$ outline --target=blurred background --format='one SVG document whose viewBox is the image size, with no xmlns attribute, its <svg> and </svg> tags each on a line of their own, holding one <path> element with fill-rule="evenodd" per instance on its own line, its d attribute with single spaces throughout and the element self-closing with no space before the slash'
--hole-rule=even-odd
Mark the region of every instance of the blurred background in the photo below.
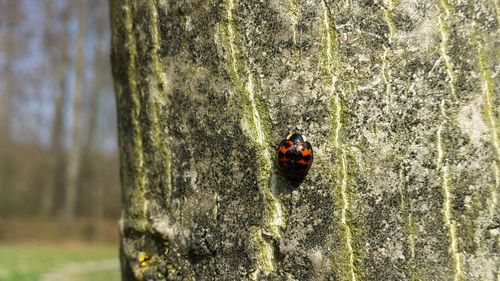
<svg viewBox="0 0 500 281">
<path fill-rule="evenodd" d="M 0 280 L 118 280 L 117 242 L 120 199 L 115 105 L 110 65 L 110 30 L 108 16 L 108 0 L 0 0 Z M 65 279 L 57 279 L 61 271 L 66 275 Z"/>
</svg>

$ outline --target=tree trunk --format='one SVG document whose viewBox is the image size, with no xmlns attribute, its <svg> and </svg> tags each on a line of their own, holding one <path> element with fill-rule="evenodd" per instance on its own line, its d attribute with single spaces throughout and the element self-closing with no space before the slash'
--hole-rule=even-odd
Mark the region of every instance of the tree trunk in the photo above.
<svg viewBox="0 0 500 281">
<path fill-rule="evenodd" d="M 5 56 L 5 64 L 3 72 L 2 87 L 2 92 L 0 96 L 0 157 L 1 161 L 0 166 L 0 194 L 3 199 L 7 191 L 12 183 L 10 175 L 12 171 L 7 163 L 11 163 L 12 161 L 9 149 L 11 146 L 11 126 L 10 126 L 12 117 L 13 97 L 13 78 L 14 80 L 13 66 L 14 56 L 13 49 L 15 45 L 12 36 L 6 39 L 4 58 Z M 10 28 L 8 32 L 13 32 Z"/>
<path fill-rule="evenodd" d="M 494 75 L 498 60 L 498 14 L 493 1 L 334 1 L 150 1 L 111 0 L 112 62 L 117 95 L 123 207 L 121 226 L 121 255 L 123 280 L 498 280 L 500 276 L 498 191 L 500 182 L 499 113 L 498 76 Z M 313 146 L 315 157 L 310 173 L 299 186 L 289 183 L 276 169 L 275 146 L 291 131 L 302 132 Z"/>
<path fill-rule="evenodd" d="M 103 185 L 96 180 L 96 178 L 102 166 L 98 161 L 96 150 L 98 117 L 99 115 L 100 95 L 103 89 L 105 73 L 101 72 L 104 70 L 110 70 L 104 64 L 106 58 L 102 55 L 108 52 L 103 52 L 102 48 L 96 48 L 94 55 L 94 76 L 91 83 L 91 90 L 90 105 L 88 109 L 89 114 L 87 136 L 82 163 L 82 167 L 85 177 L 81 181 L 89 192 L 91 205 L 90 209 L 91 227 L 91 240 L 96 241 L 100 240 L 101 228 L 101 224 L 103 217 L 104 206 L 103 197 Z M 97 31 L 98 38 L 103 36 L 102 28 Z"/>
<path fill-rule="evenodd" d="M 13 87 L 15 76 L 14 72 L 15 52 L 15 40 L 14 36 L 10 35 L 5 39 L 5 51 L 4 49 L 5 64 L 3 68 L 2 90 L 2 94 L 0 96 L 0 129 L 2 133 L 1 140 L 2 146 L 7 145 L 10 141 L 11 132 L 10 134 L 11 127 L 10 125 L 11 121 L 13 102 Z M 15 32 L 15 28 L 9 25 L 7 32 L 11 33 Z"/>
<path fill-rule="evenodd" d="M 86 1 L 79 0 L 77 5 L 78 17 L 78 22 L 77 47 L 75 69 L 75 77 L 73 87 L 73 108 L 71 132 L 71 143 L 66 159 L 67 167 L 65 171 L 65 190 L 64 203 L 61 215 L 63 226 L 65 230 L 71 230 L 73 225 L 76 213 L 76 209 L 78 185 L 78 175 L 80 167 L 81 141 L 80 133 L 81 129 L 83 84 L 84 76 L 85 52 L 84 48 L 85 40 L 85 19 Z"/>
<path fill-rule="evenodd" d="M 48 0 L 44 2 L 44 10 L 46 18 L 44 22 L 44 42 L 45 52 L 50 53 L 49 57 L 51 61 L 56 61 L 56 63 L 48 63 L 44 69 L 49 77 L 55 77 L 54 89 L 56 90 L 54 94 L 54 113 L 51 136 L 50 158 L 48 162 L 49 166 L 48 170 L 50 172 L 46 179 L 41 196 L 41 201 L 39 214 L 43 217 L 47 217 L 55 211 L 56 191 L 60 191 L 64 180 L 58 180 L 58 178 L 63 178 L 64 172 L 64 148 L 63 144 L 65 107 L 67 102 L 68 95 L 65 87 L 66 73 L 65 73 L 68 66 L 68 50 L 66 36 L 67 32 L 64 31 L 60 41 L 57 41 L 57 54 L 53 50 L 55 41 L 57 37 L 54 31 L 56 24 L 61 24 L 57 19 L 52 0 Z M 67 27 L 68 23 L 66 18 L 61 19 L 63 26 Z"/>
<path fill-rule="evenodd" d="M 3 59 L 1 74 L 2 78 L 0 81 L 1 85 L 0 100 L 0 196 L 4 199 L 9 188 L 12 187 L 11 176 L 12 171 L 11 166 L 7 164 L 12 162 L 10 150 L 11 146 L 11 125 L 13 109 L 15 72 L 14 67 L 17 55 L 17 43 L 15 34 L 18 29 L 16 23 L 21 17 L 20 11 L 21 9 L 19 3 L 4 3 L 0 7 L 6 11 L 2 13 L 3 21 L 2 47 L 0 48 Z"/>
<path fill-rule="evenodd" d="M 67 92 L 58 92 L 54 102 L 54 117 L 51 138 L 51 149 L 50 147 L 51 154 L 48 163 L 50 164 L 48 171 L 52 172 L 48 175 L 43 187 L 43 191 L 41 195 L 40 214 L 43 218 L 53 214 L 56 197 L 54 193 L 58 190 L 57 185 L 61 185 L 62 181 L 56 179 L 63 177 L 59 174 L 64 173 L 65 169 L 64 168 L 64 148 L 62 143 L 63 139 L 63 117 L 64 119 L 63 111 L 67 96 Z"/>
</svg>

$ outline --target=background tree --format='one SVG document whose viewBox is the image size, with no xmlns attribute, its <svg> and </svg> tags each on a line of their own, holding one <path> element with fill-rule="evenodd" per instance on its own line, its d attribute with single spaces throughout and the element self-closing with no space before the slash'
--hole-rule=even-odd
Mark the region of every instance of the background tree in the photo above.
<svg viewBox="0 0 500 281">
<path fill-rule="evenodd" d="M 63 223 L 63 227 L 67 230 L 72 228 L 76 214 L 78 188 L 78 184 L 81 156 L 81 131 L 83 99 L 83 88 L 85 57 L 85 44 L 84 44 L 86 25 L 85 20 L 87 6 L 85 0 L 78 0 L 75 5 L 78 16 L 78 29 L 76 41 L 77 49 L 75 63 L 75 76 L 73 82 L 72 89 L 73 93 L 72 120 L 70 143 L 70 148 L 67 154 L 66 162 L 67 166 L 64 175 L 64 187 L 65 185 L 63 206 L 61 210 L 61 216 Z"/>
<path fill-rule="evenodd" d="M 43 46 L 46 53 L 51 62 L 45 65 L 45 71 L 52 79 L 53 89 L 55 90 L 54 99 L 54 112 L 50 142 L 50 154 L 48 164 L 50 171 L 43 187 L 39 214 L 44 218 L 55 212 L 55 203 L 59 198 L 55 195 L 62 193 L 64 184 L 65 158 L 64 135 L 65 117 L 66 104 L 69 97 L 66 87 L 66 70 L 69 66 L 68 49 L 68 19 L 70 15 L 69 5 L 66 5 L 59 14 L 54 7 L 54 1 L 48 0 L 44 4 L 46 19 L 44 23 L 44 29 Z M 64 27 L 62 32 L 53 28 L 57 25 Z M 55 44 L 59 48 L 53 48 Z"/>
<path fill-rule="evenodd" d="M 3 11 L 0 23 L 2 26 L 2 35 L 1 39 L 2 45 L 1 51 L 3 55 L 2 58 L 2 70 L 1 74 L 3 78 L 1 82 L 0 107 L 0 158 L 7 160 L 0 164 L 0 195 L 6 191 L 6 187 L 10 182 L 11 168 L 6 164 L 11 156 L 9 152 L 11 140 L 11 131 L 12 113 L 14 94 L 16 90 L 15 83 L 15 69 L 14 62 L 19 53 L 17 48 L 23 49 L 19 45 L 17 34 L 18 30 L 16 26 L 16 21 L 22 18 L 23 14 L 20 8 L 20 4 L 16 2 L 0 2 Z"/>
<path fill-rule="evenodd" d="M 88 211 L 91 218 L 91 236 L 93 240 L 100 240 L 102 230 L 101 225 L 104 215 L 104 198 L 105 186 L 99 183 L 99 177 L 106 168 L 99 159 L 99 144 L 102 140 L 102 136 L 99 135 L 99 113 L 103 103 L 102 94 L 112 85 L 109 55 L 109 41 L 104 41 L 98 42 L 94 51 L 93 60 L 92 78 L 90 85 L 90 94 L 87 112 L 87 117 L 86 140 L 83 148 L 82 163 L 82 168 L 80 180 L 83 186 L 87 186 L 89 190 L 88 201 L 91 206 Z M 109 38 L 109 25 L 108 27 L 109 13 L 108 7 L 106 1 L 94 0 L 89 4 L 93 9 L 94 20 L 89 23 L 94 31 L 98 38 Z"/>
<path fill-rule="evenodd" d="M 123 280 L 240 280 L 245 279 L 308 280 L 496 280 L 499 276 L 499 152 L 498 77 L 495 68 L 498 64 L 498 10 L 492 1 L 286 1 L 111 1 L 112 60 L 117 98 L 122 191 L 124 207 L 121 228 Z M 276 170 L 274 146 L 292 131 L 302 132 L 314 146 L 315 160 L 309 175 L 297 188 L 290 185 Z"/>
<path fill-rule="evenodd" d="M 107 1 L 29 0 L 16 1 L 0 0 L 0 145 L 0 243 L 30 240 L 79 240 L 103 238 L 104 242 L 114 241 L 116 220 L 119 214 L 118 161 L 116 139 L 116 117 L 109 59 L 110 34 Z M 62 213 L 76 228 L 71 235 L 60 230 Z M 74 157 L 75 152 L 83 157 Z M 91 7 L 93 12 L 86 13 Z"/>
</svg>

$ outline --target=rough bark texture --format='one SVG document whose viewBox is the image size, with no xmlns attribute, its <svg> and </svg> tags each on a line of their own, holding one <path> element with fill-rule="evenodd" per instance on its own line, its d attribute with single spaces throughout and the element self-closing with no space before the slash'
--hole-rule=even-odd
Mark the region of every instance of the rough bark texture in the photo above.
<svg viewBox="0 0 500 281">
<path fill-rule="evenodd" d="M 498 75 L 498 5 L 497 1 L 302 1 L 298 0 L 244 1 L 141 1 L 111 0 L 113 71 L 117 94 L 124 210 L 121 225 L 121 255 L 124 280 L 482 280 L 498 280 L 500 238 L 498 198 L 500 176 Z M 315 161 L 305 181 L 293 188 L 276 170 L 275 146 L 291 131 L 301 131 L 314 146 Z"/>
</svg>

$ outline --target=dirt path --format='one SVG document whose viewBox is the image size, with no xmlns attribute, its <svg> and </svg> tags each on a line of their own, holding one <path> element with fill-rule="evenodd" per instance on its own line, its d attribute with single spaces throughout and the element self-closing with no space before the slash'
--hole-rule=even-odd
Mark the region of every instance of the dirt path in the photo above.
<svg viewBox="0 0 500 281">
<path fill-rule="evenodd" d="M 119 263 L 118 259 L 114 258 L 113 259 L 99 260 L 95 261 L 81 262 L 75 262 L 64 264 L 57 268 L 51 271 L 46 273 L 41 276 L 40 281 L 63 281 L 72 280 L 71 276 L 80 274 L 97 272 L 100 271 L 104 271 L 119 270 Z"/>
</svg>

